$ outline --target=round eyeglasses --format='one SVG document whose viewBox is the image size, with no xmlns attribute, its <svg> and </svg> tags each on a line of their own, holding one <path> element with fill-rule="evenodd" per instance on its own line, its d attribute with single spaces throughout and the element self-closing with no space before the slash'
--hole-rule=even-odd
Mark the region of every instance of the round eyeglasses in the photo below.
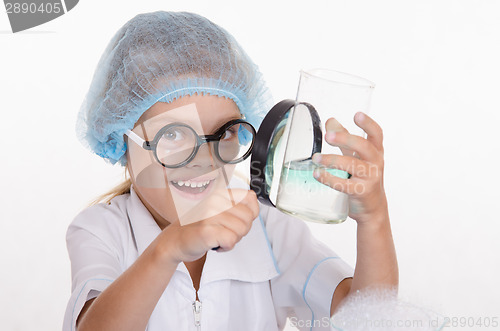
<svg viewBox="0 0 500 331">
<path fill-rule="evenodd" d="M 126 130 L 126 135 L 140 146 L 146 150 L 153 151 L 155 159 L 163 166 L 167 168 L 178 168 L 186 165 L 193 160 L 202 144 L 210 142 L 213 142 L 213 150 L 216 157 L 224 163 L 233 164 L 238 163 L 246 159 L 250 155 L 254 142 L 256 134 L 255 128 L 249 123 L 241 119 L 236 119 L 230 121 L 225 124 L 212 135 L 207 135 L 199 136 L 193 128 L 186 124 L 177 122 L 169 124 L 160 129 L 152 141 L 146 141 L 130 130 Z"/>
</svg>

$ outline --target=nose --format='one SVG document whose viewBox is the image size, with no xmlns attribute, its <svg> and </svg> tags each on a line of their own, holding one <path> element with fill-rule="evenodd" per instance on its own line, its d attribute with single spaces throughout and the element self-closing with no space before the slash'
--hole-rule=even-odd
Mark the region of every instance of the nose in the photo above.
<svg viewBox="0 0 500 331">
<path fill-rule="evenodd" d="M 199 148 L 195 156 L 187 166 L 190 167 L 216 167 L 216 160 L 214 148 L 214 142 L 204 142 Z"/>
</svg>

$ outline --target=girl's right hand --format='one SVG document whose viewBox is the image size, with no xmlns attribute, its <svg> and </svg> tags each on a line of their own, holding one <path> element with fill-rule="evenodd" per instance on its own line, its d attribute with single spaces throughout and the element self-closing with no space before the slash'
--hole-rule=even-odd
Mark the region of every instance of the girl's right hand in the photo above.
<svg viewBox="0 0 500 331">
<path fill-rule="evenodd" d="M 230 189 L 234 200 L 239 202 L 221 213 L 194 223 L 181 226 L 178 222 L 172 223 L 164 229 L 157 239 L 162 256 L 175 263 L 195 261 L 200 258 L 209 250 L 220 245 L 218 252 L 229 251 L 248 233 L 252 225 L 253 220 L 258 216 L 259 208 L 256 195 L 254 191 L 241 189 Z M 220 196 L 215 198 L 211 203 L 227 203 L 227 201 L 217 201 L 225 198 Z"/>
</svg>

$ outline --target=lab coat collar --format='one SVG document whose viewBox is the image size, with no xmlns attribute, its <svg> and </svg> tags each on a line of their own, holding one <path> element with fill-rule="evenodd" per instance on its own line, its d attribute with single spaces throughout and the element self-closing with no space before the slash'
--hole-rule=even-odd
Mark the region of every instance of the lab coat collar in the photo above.
<svg viewBox="0 0 500 331">
<path fill-rule="evenodd" d="M 214 281 L 226 279 L 232 279 L 241 281 L 254 282 L 266 281 L 278 275 L 279 273 L 272 250 L 267 238 L 264 225 L 259 216 L 253 222 L 251 229 L 248 234 L 239 241 L 230 252 L 222 252 L 208 251 L 200 282 L 202 284 Z M 150 213 L 140 199 L 132 186 L 130 195 L 127 201 L 127 211 L 136 243 L 139 256 L 161 232 L 161 230 Z M 187 274 L 189 277 L 189 272 L 184 263 L 182 261 L 177 267 L 177 271 Z"/>
</svg>

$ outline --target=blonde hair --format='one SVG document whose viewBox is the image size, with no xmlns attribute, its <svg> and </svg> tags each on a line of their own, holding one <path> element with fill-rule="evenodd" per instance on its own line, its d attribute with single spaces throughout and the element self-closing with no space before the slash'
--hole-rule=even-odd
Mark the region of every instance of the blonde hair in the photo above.
<svg viewBox="0 0 500 331">
<path fill-rule="evenodd" d="M 114 198 L 121 195 L 130 193 L 132 182 L 129 176 L 128 175 L 128 169 L 129 168 L 125 167 L 125 180 L 111 189 L 107 192 L 103 194 L 102 194 L 93 200 L 89 205 L 90 206 L 97 205 L 95 204 L 103 203 L 110 204 L 110 201 Z"/>
</svg>

